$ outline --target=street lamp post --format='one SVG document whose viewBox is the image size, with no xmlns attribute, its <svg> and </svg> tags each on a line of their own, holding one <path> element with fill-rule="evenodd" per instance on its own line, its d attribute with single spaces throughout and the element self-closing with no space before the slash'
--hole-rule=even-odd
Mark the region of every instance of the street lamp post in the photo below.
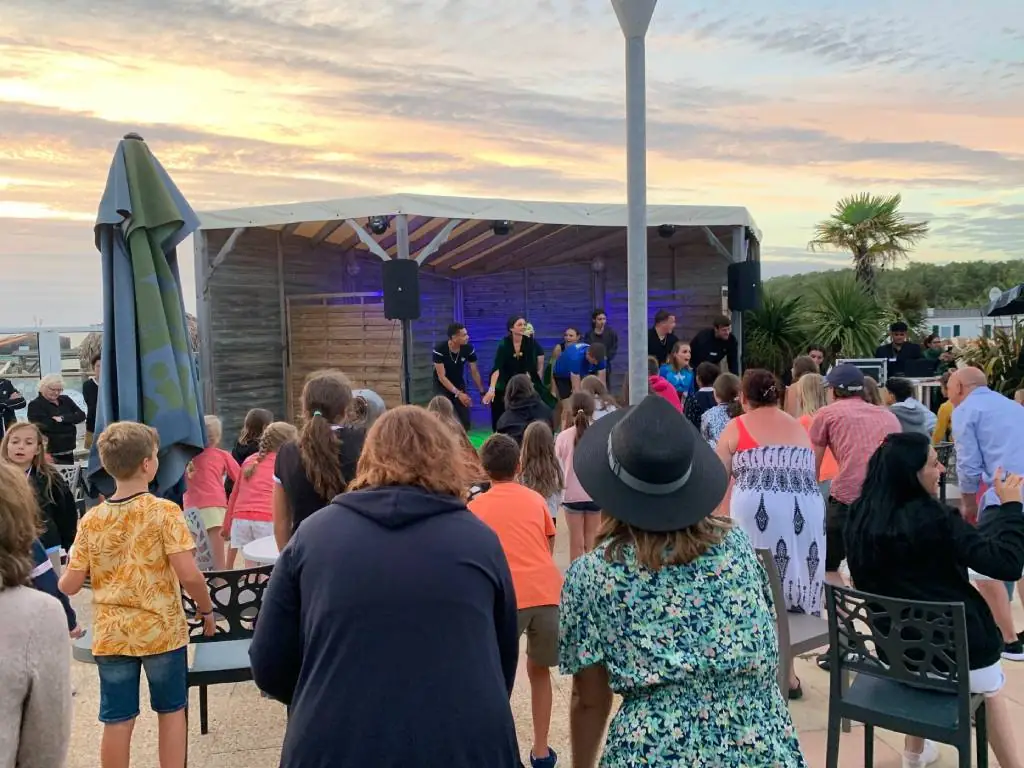
<svg viewBox="0 0 1024 768">
<path fill-rule="evenodd" d="M 611 0 L 626 42 L 627 160 L 627 197 L 628 201 L 627 252 L 627 288 L 629 363 L 628 375 L 630 404 L 637 404 L 648 391 L 647 361 L 647 219 L 645 38 L 658 0 Z"/>
</svg>

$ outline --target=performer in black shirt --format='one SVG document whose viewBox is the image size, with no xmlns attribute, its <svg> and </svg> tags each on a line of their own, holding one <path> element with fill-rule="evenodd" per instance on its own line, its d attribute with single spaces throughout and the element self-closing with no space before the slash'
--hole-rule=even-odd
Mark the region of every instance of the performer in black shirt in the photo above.
<svg viewBox="0 0 1024 768">
<path fill-rule="evenodd" d="M 663 309 L 656 312 L 653 326 L 648 333 L 648 357 L 654 357 L 658 362 L 659 366 L 667 362 L 668 357 L 672 349 L 678 340 L 673 332 L 676 325 L 676 316 L 668 311 Z"/>
<path fill-rule="evenodd" d="M 697 333 L 691 342 L 691 366 L 695 369 L 703 362 L 709 362 L 724 370 L 723 366 L 728 364 L 728 372 L 739 375 L 738 344 L 736 337 L 731 332 L 732 320 L 726 315 L 719 315 L 714 319 L 712 328 L 705 329 Z"/>
<path fill-rule="evenodd" d="M 460 323 L 451 323 L 447 330 L 447 341 L 438 344 L 433 351 L 433 361 L 434 367 L 433 378 L 435 392 L 449 398 L 463 427 L 468 431 L 471 425 L 470 414 L 471 399 L 465 391 L 465 366 L 468 362 L 474 383 L 481 395 L 485 392 L 477 363 L 477 355 L 474 348 L 469 342 L 469 335 L 464 325 Z"/>
<path fill-rule="evenodd" d="M 900 320 L 890 324 L 890 333 L 891 343 L 880 345 L 875 352 L 875 357 L 888 360 L 887 375 L 892 376 L 900 376 L 904 374 L 906 360 L 922 359 L 923 354 L 919 345 L 908 341 L 908 325 Z"/>
</svg>

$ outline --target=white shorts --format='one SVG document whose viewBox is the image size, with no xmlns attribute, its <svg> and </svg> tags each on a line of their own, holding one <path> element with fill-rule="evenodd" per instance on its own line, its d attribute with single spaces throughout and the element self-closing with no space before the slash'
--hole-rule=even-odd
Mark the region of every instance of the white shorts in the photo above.
<svg viewBox="0 0 1024 768">
<path fill-rule="evenodd" d="M 274 523 L 269 521 L 257 521 L 241 519 L 231 520 L 230 546 L 234 549 L 240 550 L 246 545 L 257 539 L 274 535 Z"/>
<path fill-rule="evenodd" d="M 1005 676 L 999 661 L 990 666 L 980 669 L 969 671 L 969 686 L 972 694 L 979 694 L 988 697 L 993 697 L 1002 689 L 1005 683 Z"/>
</svg>

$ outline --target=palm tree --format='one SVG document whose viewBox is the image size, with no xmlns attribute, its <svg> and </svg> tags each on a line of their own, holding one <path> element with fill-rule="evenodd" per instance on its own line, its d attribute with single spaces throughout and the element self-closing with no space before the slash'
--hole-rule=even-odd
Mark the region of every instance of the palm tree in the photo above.
<svg viewBox="0 0 1024 768">
<path fill-rule="evenodd" d="M 929 222 L 907 222 L 900 211 L 901 195 L 879 196 L 862 193 L 838 201 L 834 213 L 827 219 L 815 225 L 815 237 L 807 244 L 810 251 L 833 250 L 852 252 L 856 278 L 869 293 L 875 294 L 875 273 L 907 256 L 911 248 L 928 234 Z"/>
<path fill-rule="evenodd" d="M 763 294 L 760 308 L 746 312 L 744 319 L 744 359 L 747 367 L 762 367 L 781 375 L 791 364 L 793 360 L 806 347 L 807 335 L 804 325 L 804 309 L 802 296 L 785 297 L 766 288 Z"/>
<path fill-rule="evenodd" d="M 886 326 L 886 313 L 873 296 L 866 292 L 859 282 L 847 273 L 830 277 L 814 290 L 814 300 L 809 302 L 805 317 L 812 336 L 812 341 L 827 347 L 830 359 L 840 358 L 871 357 L 884 335 Z"/>
</svg>

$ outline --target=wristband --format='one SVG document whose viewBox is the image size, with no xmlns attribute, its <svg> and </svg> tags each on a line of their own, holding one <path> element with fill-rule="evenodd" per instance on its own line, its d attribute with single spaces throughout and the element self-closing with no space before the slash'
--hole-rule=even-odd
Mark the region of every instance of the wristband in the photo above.
<svg viewBox="0 0 1024 768">
<path fill-rule="evenodd" d="M 205 617 L 214 615 L 215 611 L 212 608 L 211 610 L 207 612 L 201 611 L 199 613 L 200 616 L 205 618 Z"/>
</svg>

